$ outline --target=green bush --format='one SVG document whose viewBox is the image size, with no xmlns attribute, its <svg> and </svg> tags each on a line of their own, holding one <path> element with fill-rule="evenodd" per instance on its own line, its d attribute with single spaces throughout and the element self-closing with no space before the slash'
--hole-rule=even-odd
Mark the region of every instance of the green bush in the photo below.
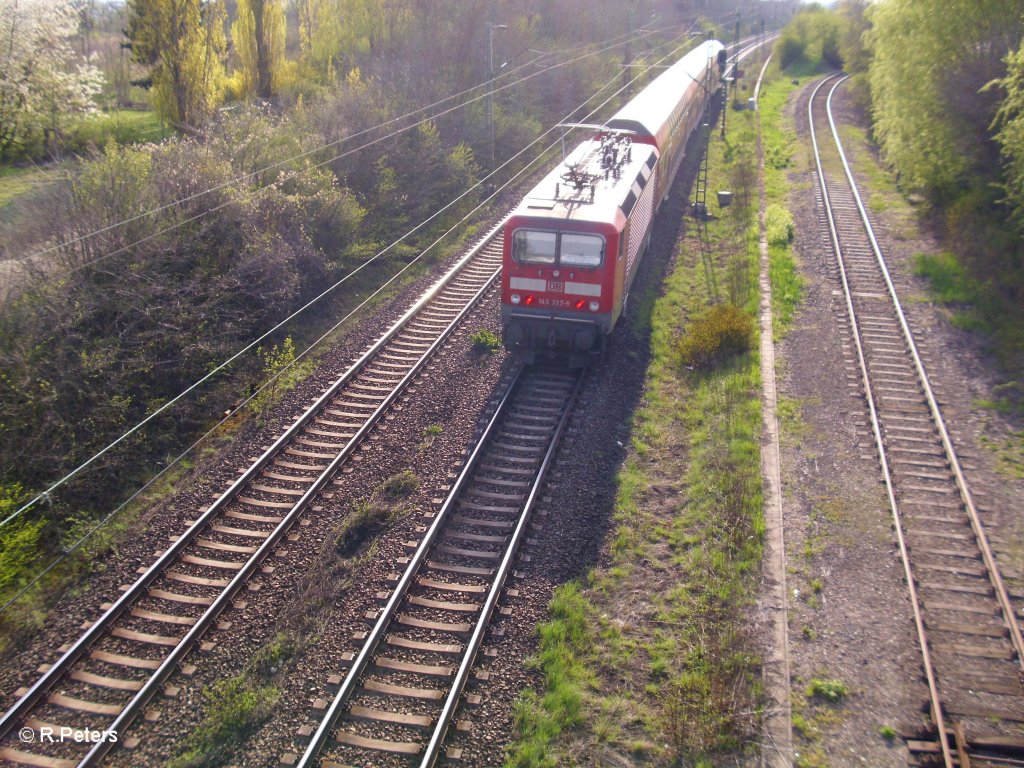
<svg viewBox="0 0 1024 768">
<path fill-rule="evenodd" d="M 792 215 L 786 208 L 773 204 L 767 207 L 765 216 L 768 242 L 769 246 L 786 246 L 792 241 L 795 234 L 795 224 Z"/>
<path fill-rule="evenodd" d="M 690 322 L 685 333 L 677 344 L 677 351 L 682 367 L 707 370 L 715 367 L 726 359 L 747 351 L 751 348 L 754 332 L 753 322 L 749 316 L 739 308 L 730 304 L 721 304 L 710 307 Z"/>
<path fill-rule="evenodd" d="M 45 524 L 44 520 L 29 521 L 23 517 L 10 522 L 4 529 L 0 538 L 0 599 L 5 599 L 19 589 L 30 577 L 42 557 L 44 548 L 41 536 Z M 8 486 L 0 485 L 0 518 L 4 518 L 15 511 L 22 502 L 26 499 L 26 495 L 19 484 Z"/>
<path fill-rule="evenodd" d="M 500 338 L 493 332 L 483 329 L 469 336 L 472 343 L 474 351 L 483 354 L 488 354 L 498 349 L 501 344 Z"/>
</svg>

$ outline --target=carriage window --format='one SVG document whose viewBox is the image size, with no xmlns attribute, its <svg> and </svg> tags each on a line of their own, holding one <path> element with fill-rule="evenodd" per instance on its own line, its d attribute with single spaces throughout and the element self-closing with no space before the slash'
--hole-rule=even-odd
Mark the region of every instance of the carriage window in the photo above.
<svg viewBox="0 0 1024 768">
<path fill-rule="evenodd" d="M 557 233 L 553 232 L 522 230 L 518 230 L 514 233 L 512 253 L 514 260 L 525 263 L 552 264 L 555 262 L 557 240 Z"/>
<path fill-rule="evenodd" d="M 603 238 L 591 235 L 583 235 L 563 233 L 561 237 L 560 264 L 571 266 L 594 267 L 601 266 L 604 248 L 604 242 Z"/>
</svg>

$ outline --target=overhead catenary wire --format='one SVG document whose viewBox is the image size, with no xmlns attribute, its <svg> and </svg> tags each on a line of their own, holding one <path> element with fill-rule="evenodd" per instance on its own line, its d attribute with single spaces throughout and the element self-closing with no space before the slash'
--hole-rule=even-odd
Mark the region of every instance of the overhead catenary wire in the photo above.
<svg viewBox="0 0 1024 768">
<path fill-rule="evenodd" d="M 293 174 L 293 178 L 342 159 L 369 147 L 386 141 L 433 120 L 454 112 L 491 94 L 505 90 L 552 70 L 584 59 L 604 51 L 598 51 L 553 65 L 515 81 L 478 95 L 463 103 L 434 114 L 383 136 L 378 137 L 325 160 L 311 164 Z M 238 202 L 238 198 L 231 198 L 218 205 L 181 220 L 96 258 L 73 267 L 63 274 L 66 276 L 95 265 L 128 250 L 195 221 Z M 288 179 L 283 179 L 244 193 L 250 197 L 257 195 L 274 188 Z M 287 161 L 281 161 L 271 167 L 275 167 Z M 315 151 L 311 151 L 301 156 L 303 157 Z"/>
<path fill-rule="evenodd" d="M 462 109 L 467 105 L 486 97 L 490 93 L 497 93 L 554 70 L 595 54 L 591 53 L 580 57 L 561 62 L 513 82 L 475 96 L 467 101 L 432 115 L 407 126 L 353 147 L 342 153 L 326 160 L 309 165 L 294 173 L 291 178 L 296 178 L 312 170 L 341 160 L 374 145 L 385 141 L 445 115 L 449 115 Z M 168 225 L 139 239 L 84 263 L 75 265 L 65 273 L 72 274 L 155 239 L 166 233 L 237 203 L 241 199 L 231 198 L 216 206 Z M 246 191 L 245 195 L 250 199 L 291 179 L 286 178 L 273 181 L 264 186 Z"/>
<path fill-rule="evenodd" d="M 26 584 L 0 608 L 0 615 L 30 591 L 57 566 L 77 551 L 102 528 L 149 489 L 225 424 L 232 416 L 251 402 L 295 365 L 305 358 L 336 331 L 441 242 L 526 173 L 561 143 L 559 139 L 547 146 L 522 168 L 472 209 L 375 290 L 285 366 L 274 374 L 231 412 L 225 416 L 135 492 L 50 563 Z M 495 169 L 495 174 L 524 154 L 539 141 L 559 128 L 557 123 Z M 588 113 L 583 119 L 589 119 L 645 73 L 635 76 Z M 616 75 L 558 122 L 563 122 L 612 85 L 620 75 Z M 461 200 L 472 188 L 451 202 L 446 208 Z M 492 174 L 478 181 L 477 187 L 489 180 Z M 0 523 L 0 528 L 11 520 L 12 516 Z M 14 514 L 20 514 L 35 501 Z M 57 489 L 55 484 L 48 492 Z"/>
<path fill-rule="evenodd" d="M 167 401 L 113 441 L 13 512 L 0 522 L 0 527 L 4 527 L 50 495 L 144 427 L 229 366 L 335 290 L 364 269 L 462 200 L 527 151 L 535 143 L 558 128 L 557 124 L 533 140 L 523 149 L 509 158 L 500 166 L 439 209 L 296 310 L 225 360 L 173 398 Z M 582 119 L 588 119 L 646 72 L 640 72 Z M 395 275 L 393 280 L 450 233 L 450 229 Z M 619 76 L 618 72 L 597 94 L 609 87 Z M 498 189 L 503 189 L 524 171 L 520 171 Z M 582 105 L 573 109 L 565 119 L 580 109 Z M 479 210 L 484 203 L 480 203 L 469 215 Z M 583 105 L 592 100 L 596 94 L 583 101 Z M 559 143 L 555 141 L 544 153 Z M 486 200 L 493 199 L 493 193 Z"/>
<path fill-rule="evenodd" d="M 155 207 L 36 251 L 11 261 L 22 263 L 69 247 L 213 193 L 250 180 L 264 174 L 400 122 L 486 87 L 492 81 L 488 80 L 434 102 L 378 124 L 245 173 L 205 189 Z M 614 49 L 627 43 L 669 30 L 678 25 L 671 25 L 665 28 L 632 35 L 626 33 L 581 48 L 597 45 L 603 47 L 578 57 L 554 64 L 527 76 L 484 92 L 454 107 L 422 119 L 359 146 L 327 162 L 333 162 L 350 154 L 394 137 L 432 120 L 463 108 L 485 97 L 522 83 L 538 75 Z M 120 248 L 96 260 L 74 267 L 69 274 L 148 241 L 159 235 L 223 208 L 227 204 L 222 204 Z M 516 72 L 532 65 L 551 53 L 545 53 L 540 56 L 497 75 L 494 80 L 504 79 Z M 613 44 L 610 42 L 625 36 L 630 38 Z M 318 164 L 304 170 L 318 167 L 323 164 Z"/>
</svg>

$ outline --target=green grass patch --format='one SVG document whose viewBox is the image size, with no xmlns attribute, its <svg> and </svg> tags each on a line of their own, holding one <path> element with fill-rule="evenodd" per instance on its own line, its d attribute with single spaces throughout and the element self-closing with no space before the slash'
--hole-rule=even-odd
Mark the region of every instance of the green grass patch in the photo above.
<svg viewBox="0 0 1024 768">
<path fill-rule="evenodd" d="M 157 142 L 174 133 L 173 129 L 163 124 L 153 110 L 112 110 L 75 121 L 68 129 L 65 144 L 72 152 L 81 152 L 103 147 L 110 141 L 121 144 Z"/>
<path fill-rule="evenodd" d="M 419 487 L 419 481 L 416 475 L 410 470 L 404 470 L 386 479 L 381 487 L 381 491 L 385 498 L 394 500 L 411 495 Z"/>
<path fill-rule="evenodd" d="M 61 178 L 65 171 L 59 166 L 30 166 L 22 167 L 6 166 L 0 168 L 0 211 L 18 199 L 37 191 Z"/>
<path fill-rule="evenodd" d="M 589 655 L 591 638 L 587 613 L 591 609 L 578 584 L 574 582 L 558 587 L 549 607 L 551 619 L 539 626 L 540 649 L 529 665 L 544 674 L 547 685 L 543 697 L 529 690 L 516 704 L 515 723 L 519 737 L 510 750 L 506 765 L 518 768 L 544 768 L 557 766 L 547 751 L 553 738 L 566 729 L 579 724 L 583 716 L 584 689 L 591 677 L 582 659 Z"/>
<path fill-rule="evenodd" d="M 806 690 L 806 695 L 810 698 L 831 703 L 837 703 L 842 701 L 848 696 L 849 692 L 848 688 L 843 681 L 836 679 L 830 679 L 814 678 L 809 683 Z"/>
<path fill-rule="evenodd" d="M 104 147 L 110 141 L 121 144 L 157 142 L 174 132 L 162 126 L 154 111 L 128 110 L 116 110 L 77 120 L 69 126 L 64 142 L 67 152 L 73 155 L 85 154 Z M 58 180 L 66 173 L 65 166 L 59 162 L 45 165 L 9 166 L 0 166 L 0 211 L 16 200 L 34 192 Z"/>
<path fill-rule="evenodd" d="M 408 497 L 415 492 L 419 485 L 419 480 L 413 472 L 404 470 L 388 478 L 367 497 L 356 501 L 351 508 L 348 515 L 335 530 L 335 551 L 344 558 L 350 558 L 360 553 L 385 527 L 409 510 Z"/>
<path fill-rule="evenodd" d="M 768 205 L 765 215 L 768 245 L 783 248 L 788 246 L 795 237 L 795 225 L 791 212 L 779 205 L 773 203 Z"/>
<path fill-rule="evenodd" d="M 923 277 L 929 281 L 931 295 L 934 300 L 946 304 L 969 304 L 978 300 L 978 286 L 974 280 L 970 278 L 953 253 L 947 251 L 936 254 L 916 253 L 913 258 L 913 270 L 915 275 Z"/>
<path fill-rule="evenodd" d="M 790 80 L 770 78 L 763 84 L 759 110 L 759 123 L 764 156 L 766 207 L 765 220 L 767 233 L 769 262 L 769 279 L 772 293 L 773 333 L 775 342 L 781 340 L 791 327 L 796 310 L 803 298 L 804 281 L 791 246 L 797 231 L 792 214 L 787 207 L 791 188 L 786 175 L 795 167 L 796 134 L 790 117 L 784 115 L 784 108 L 794 87 Z"/>
<path fill-rule="evenodd" d="M 996 286 L 997 277 L 986 284 L 971 276 L 959 257 L 951 252 L 946 251 L 935 254 L 917 253 L 914 257 L 914 273 L 928 280 L 930 297 L 935 301 L 949 306 L 954 311 L 950 323 L 961 329 L 983 334 L 985 344 L 1001 364 L 1007 379 L 997 387 L 996 397 L 991 403 L 992 408 L 1006 412 L 1024 412 L 1024 306 L 1008 301 Z"/>
<path fill-rule="evenodd" d="M 350 558 L 357 554 L 389 524 L 400 516 L 407 509 L 403 499 L 414 491 L 418 482 L 414 475 L 411 479 L 402 473 L 386 481 L 368 497 L 355 502 L 336 532 L 335 549 L 341 557 Z"/>
<path fill-rule="evenodd" d="M 280 692 L 276 687 L 262 683 L 246 671 L 236 676 L 221 681 L 204 691 L 206 715 L 203 721 L 188 737 L 186 750 L 166 764 L 168 768 L 211 768 L 224 764 L 232 752 L 263 722 L 267 719 L 280 698 Z"/>
</svg>

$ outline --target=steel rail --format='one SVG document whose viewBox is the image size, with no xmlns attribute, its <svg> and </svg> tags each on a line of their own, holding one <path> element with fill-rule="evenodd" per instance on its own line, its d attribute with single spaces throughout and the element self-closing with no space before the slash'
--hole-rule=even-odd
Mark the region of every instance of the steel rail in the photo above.
<svg viewBox="0 0 1024 768">
<path fill-rule="evenodd" d="M 502 221 L 416 301 L 408 310 L 231 485 L 33 685 L 0 719 L 0 736 L 6 735 L 113 624 L 179 556 L 184 550 L 277 455 L 396 335 L 472 261 L 501 230 Z M 215 601 L 199 619 L 106 731 L 120 736 L 180 661 L 203 635 L 270 551 L 276 546 L 315 496 L 324 486 L 434 353 L 492 285 L 501 268 L 492 275 L 357 432 L 343 447 L 338 455 L 289 511 Z M 107 738 L 95 744 L 78 765 L 93 766 L 115 744 Z"/>
<path fill-rule="evenodd" d="M 369 664 L 389 626 L 390 621 L 409 589 L 427 555 L 428 550 L 439 534 L 457 498 L 470 479 L 491 435 L 503 416 L 524 369 L 520 366 L 462 470 L 453 484 L 449 494 L 407 566 L 359 653 L 352 662 L 349 671 L 303 753 L 293 768 L 309 768 L 328 740 L 338 721 L 362 674 Z"/>
<path fill-rule="evenodd" d="M 822 80 L 815 88 L 808 102 L 808 118 L 818 177 L 849 318 L 875 443 L 882 471 L 892 516 L 905 577 L 910 595 L 914 621 L 930 696 L 933 720 L 936 727 L 945 768 L 955 768 L 955 763 L 945 726 L 941 701 L 930 653 L 919 597 L 910 564 L 909 551 L 905 540 L 901 515 L 887 458 L 861 336 L 854 309 L 852 296 L 842 255 L 842 251 L 823 168 L 815 130 L 813 107 L 818 93 L 825 84 L 839 76 L 839 81 L 833 83 L 831 94 L 848 76 L 832 75 Z"/>
<path fill-rule="evenodd" d="M 1006 588 L 996 563 L 981 520 L 934 394 L 880 248 L 869 220 L 855 180 L 845 155 L 832 114 L 831 103 L 833 92 L 844 81 L 840 80 L 830 91 L 827 102 L 829 121 L 843 167 L 860 215 L 885 282 L 903 333 L 904 339 L 911 353 L 934 422 L 938 429 L 946 456 L 954 475 L 961 498 L 967 511 L 970 522 L 996 595 L 1017 656 L 1018 664 L 1024 672 L 1024 639 Z"/>
<path fill-rule="evenodd" d="M 420 764 L 420 768 L 432 768 L 438 757 L 461 695 L 467 682 L 492 614 L 509 573 L 521 541 L 525 534 L 533 510 L 583 382 L 586 375 L 580 372 L 572 392 L 566 400 L 565 408 L 560 418 L 524 506 L 509 546 L 504 556 L 480 614 L 480 619 L 474 630 L 435 728 Z"/>
</svg>

